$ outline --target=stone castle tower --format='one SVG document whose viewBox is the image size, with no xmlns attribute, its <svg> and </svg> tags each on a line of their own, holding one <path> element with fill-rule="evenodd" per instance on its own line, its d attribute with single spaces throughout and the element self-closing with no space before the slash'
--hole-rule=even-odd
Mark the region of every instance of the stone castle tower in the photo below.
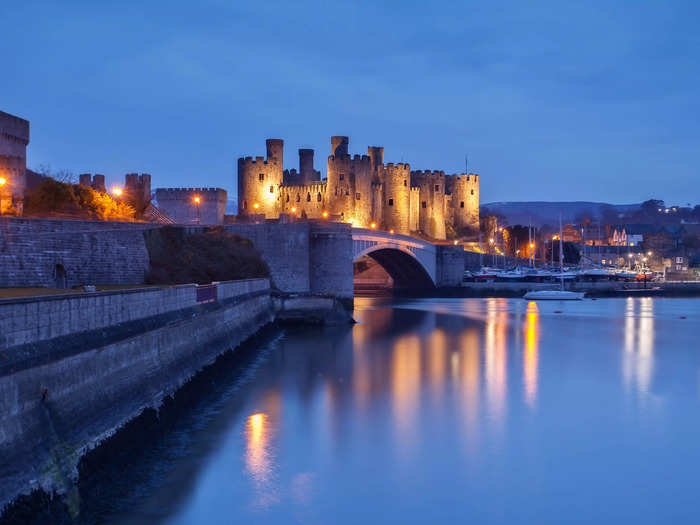
<svg viewBox="0 0 700 525">
<path fill-rule="evenodd" d="M 0 214 L 12 214 L 21 215 L 23 210 L 26 170 L 26 149 L 29 142 L 29 121 L 0 111 Z"/>
<path fill-rule="evenodd" d="M 285 214 L 300 218 L 337 220 L 350 223 L 357 227 L 378 228 L 403 234 L 420 233 L 435 239 L 446 239 L 447 224 L 454 228 L 460 237 L 479 230 L 479 178 L 474 174 L 447 175 L 442 171 L 411 171 L 410 164 L 384 164 L 384 147 L 369 146 L 367 155 L 349 155 L 349 137 L 334 135 L 331 139 L 331 153 L 327 162 L 327 179 L 321 180 L 320 172 L 314 169 L 314 150 L 299 149 L 299 169 L 283 170 L 283 141 L 279 139 L 267 139 L 267 157 L 244 157 L 238 159 L 238 216 L 262 216 L 273 219 Z"/>
</svg>

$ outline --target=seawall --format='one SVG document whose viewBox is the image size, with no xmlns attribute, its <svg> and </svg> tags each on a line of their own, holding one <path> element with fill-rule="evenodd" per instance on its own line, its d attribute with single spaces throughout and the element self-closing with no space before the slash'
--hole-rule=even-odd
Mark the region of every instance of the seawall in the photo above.
<svg viewBox="0 0 700 525">
<path fill-rule="evenodd" d="M 237 346 L 275 318 L 275 307 L 267 278 L 221 283 L 209 288 L 190 285 L 0 301 L 0 435 L 0 509 L 20 495 L 35 490 L 63 494 L 69 508 L 74 505 L 77 465 L 83 456 L 148 408 L 158 409 L 164 401 L 202 369 L 224 352 Z"/>
</svg>

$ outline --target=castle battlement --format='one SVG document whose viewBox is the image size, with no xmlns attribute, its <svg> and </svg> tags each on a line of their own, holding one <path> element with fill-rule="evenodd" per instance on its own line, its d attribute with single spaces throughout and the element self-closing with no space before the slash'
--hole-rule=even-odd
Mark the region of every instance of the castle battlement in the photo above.
<svg viewBox="0 0 700 525">
<path fill-rule="evenodd" d="M 478 230 L 479 181 L 476 175 L 463 173 L 450 175 L 441 170 L 411 170 L 411 165 L 405 162 L 384 164 L 384 148 L 380 146 L 369 146 L 366 154 L 349 154 L 349 137 L 340 135 L 331 137 L 331 154 L 327 158 L 327 179 L 320 181 L 320 172 L 313 168 L 314 151 L 310 149 L 299 149 L 299 168 L 284 169 L 282 162 L 283 140 L 269 138 L 266 142 L 268 152 L 267 161 L 260 157 L 242 157 L 238 164 L 239 212 L 262 214 L 268 219 L 284 214 L 313 219 L 329 218 L 349 222 L 355 226 L 366 227 L 375 222 L 378 228 L 407 234 L 416 230 L 437 239 L 444 239 L 450 224 L 463 233 Z"/>
<path fill-rule="evenodd" d="M 199 196 L 204 199 L 208 198 L 223 199 L 227 199 L 227 191 L 221 188 L 186 188 L 156 188 L 156 194 L 157 198 L 178 199 L 191 198 L 189 197 Z"/>
</svg>

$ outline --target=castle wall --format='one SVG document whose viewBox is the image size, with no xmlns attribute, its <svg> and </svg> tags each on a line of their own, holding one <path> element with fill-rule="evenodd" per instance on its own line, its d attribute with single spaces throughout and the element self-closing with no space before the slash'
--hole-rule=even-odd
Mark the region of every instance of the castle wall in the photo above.
<svg viewBox="0 0 700 525">
<path fill-rule="evenodd" d="M 424 234 L 437 239 L 446 239 L 444 210 L 445 208 L 445 176 L 443 171 L 414 171 L 412 175 L 413 184 L 419 187 L 420 191 L 419 228 Z"/>
<path fill-rule="evenodd" d="M 155 190 L 159 209 L 178 224 L 188 224 L 219 225 L 223 224 L 228 192 L 219 188 L 159 188 Z M 195 198 L 199 198 L 199 203 L 196 202 Z"/>
<path fill-rule="evenodd" d="M 329 208 L 327 204 L 327 183 L 316 183 L 308 185 L 296 185 L 288 186 L 283 184 L 280 188 L 280 209 L 281 213 L 285 213 L 298 218 L 305 217 L 311 219 L 323 218 L 323 211 L 329 212 Z"/>
<path fill-rule="evenodd" d="M 0 213 L 21 215 L 23 208 L 24 195 L 26 184 L 25 178 L 26 172 L 26 148 L 29 142 L 29 121 L 0 111 L 0 175 L 5 181 L 0 187 Z"/>
<path fill-rule="evenodd" d="M 477 175 L 446 175 L 441 171 L 411 172 L 408 164 L 384 164 L 384 147 L 368 146 L 368 155 L 348 155 L 349 139 L 345 136 L 332 136 L 331 141 L 331 154 L 328 158 L 326 181 L 319 186 L 320 173 L 313 169 L 313 149 L 300 149 L 299 169 L 283 170 L 281 161 L 283 142 L 276 139 L 267 141 L 268 159 L 245 157 L 238 160 L 239 181 L 239 215 L 255 215 L 275 219 L 282 213 L 298 217 L 323 218 L 324 210 L 331 220 L 348 222 L 357 227 L 369 227 L 373 222 L 379 228 L 405 234 L 421 230 L 425 235 L 438 239 L 446 239 L 446 222 L 451 223 L 462 236 L 479 229 L 479 184 Z"/>
<path fill-rule="evenodd" d="M 260 157 L 247 157 L 238 159 L 238 207 L 239 215 L 263 214 L 268 218 L 278 218 L 280 209 L 280 187 L 283 182 L 283 141 L 279 139 L 268 139 L 266 143 L 267 151 L 267 159 Z"/>
<path fill-rule="evenodd" d="M 126 198 L 132 203 L 137 206 L 150 202 L 151 198 L 151 175 L 144 173 L 139 175 L 138 173 L 125 174 L 125 185 L 124 189 Z"/>
<path fill-rule="evenodd" d="M 384 229 L 389 230 L 393 230 L 397 233 L 404 234 L 410 233 L 409 222 L 410 196 L 410 183 L 411 179 L 410 165 L 401 163 L 397 164 L 388 163 L 381 171 L 380 177 L 383 182 L 383 204 L 384 216 L 383 221 Z"/>
<path fill-rule="evenodd" d="M 476 233 L 479 229 L 479 187 L 478 174 L 459 174 L 446 176 L 446 182 L 448 190 L 451 194 L 449 210 L 449 217 L 456 231 L 462 235 L 469 233 Z"/>
<path fill-rule="evenodd" d="M 420 187 L 410 187 L 409 208 L 409 231 L 414 232 L 419 231 L 420 198 Z"/>
</svg>

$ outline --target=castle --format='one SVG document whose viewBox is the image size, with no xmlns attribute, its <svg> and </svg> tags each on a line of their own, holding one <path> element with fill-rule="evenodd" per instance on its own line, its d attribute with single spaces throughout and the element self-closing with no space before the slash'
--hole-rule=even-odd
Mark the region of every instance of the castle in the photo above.
<svg viewBox="0 0 700 525">
<path fill-rule="evenodd" d="M 283 215 L 302 218 L 339 220 L 362 228 L 377 228 L 402 234 L 419 233 L 440 241 L 446 238 L 447 227 L 452 227 L 456 235 L 463 236 L 477 232 L 479 228 L 479 177 L 474 174 L 446 174 L 442 171 L 411 171 L 410 164 L 384 164 L 384 147 L 368 146 L 368 154 L 351 156 L 348 152 L 349 138 L 344 136 L 332 136 L 331 141 L 331 154 L 328 159 L 326 180 L 321 180 L 320 172 L 314 169 L 314 149 L 299 149 L 299 169 L 285 170 L 283 166 L 283 140 L 270 138 L 266 141 L 267 157 L 246 157 L 238 159 L 238 211 L 241 218 L 251 217 L 278 218 Z"/>
</svg>

